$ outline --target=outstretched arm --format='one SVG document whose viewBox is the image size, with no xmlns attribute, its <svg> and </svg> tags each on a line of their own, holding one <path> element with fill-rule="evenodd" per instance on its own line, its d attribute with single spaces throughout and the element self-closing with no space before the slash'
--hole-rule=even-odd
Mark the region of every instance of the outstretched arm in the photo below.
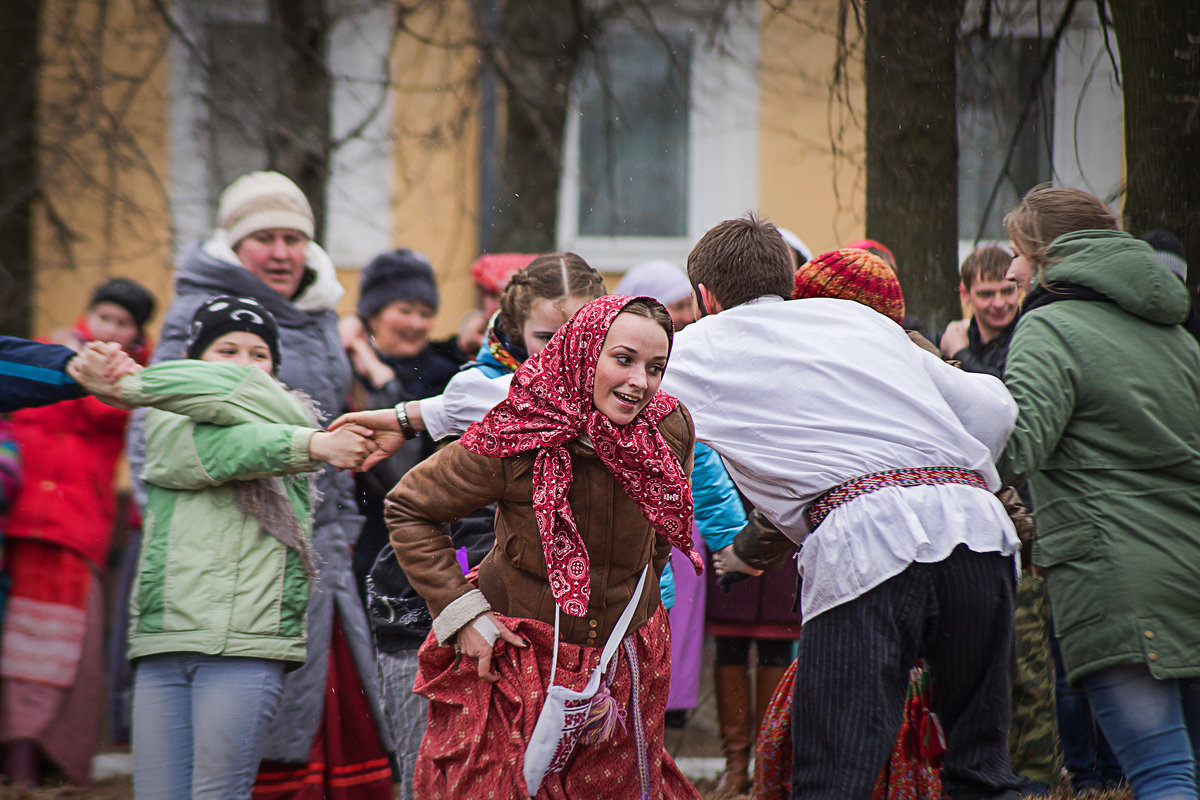
<svg viewBox="0 0 1200 800">
<path fill-rule="evenodd" d="M 70 348 L 13 337 L 0 336 L 0 413 L 82 397 L 85 391 L 67 372 L 68 363 L 76 356 Z"/>
<path fill-rule="evenodd" d="M 356 468 L 375 449 L 374 443 L 351 425 L 333 434 L 306 427 L 274 423 L 253 423 L 225 426 L 196 423 L 185 416 L 153 411 L 147 422 L 147 458 L 142 475 L 147 482 L 170 489 L 197 490 L 236 480 L 243 480 L 317 470 L 322 462 L 345 468 Z"/>
<path fill-rule="evenodd" d="M 463 433 L 471 424 L 480 420 L 497 404 L 507 396 L 512 375 L 489 379 L 481 370 L 468 369 L 456 374 L 447 385 L 443 394 L 417 401 L 407 401 L 392 408 L 348 413 L 338 418 L 330 426 L 331 431 L 346 423 L 358 424 L 376 431 L 380 449 L 375 459 L 367 462 L 363 469 L 368 469 L 376 463 L 393 454 L 406 440 L 401 431 L 396 411 L 402 407 L 413 429 L 417 431 L 426 431 L 436 440 Z"/>
<path fill-rule="evenodd" d="M 258 422 L 281 422 L 312 427 L 313 419 L 279 382 L 259 368 L 230 363 L 211 363 L 189 358 L 159 363 L 133 374 L 126 374 L 107 389 L 111 398 L 130 406 L 149 406 L 187 416 L 198 422 L 216 425 L 230 425 Z M 105 367 L 99 352 L 90 350 L 82 356 L 81 372 L 90 383 L 102 383 Z"/>
</svg>

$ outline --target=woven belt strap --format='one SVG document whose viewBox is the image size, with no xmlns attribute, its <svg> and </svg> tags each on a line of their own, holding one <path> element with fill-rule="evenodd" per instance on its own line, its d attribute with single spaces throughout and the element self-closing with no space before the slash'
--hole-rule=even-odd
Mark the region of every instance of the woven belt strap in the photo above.
<svg viewBox="0 0 1200 800">
<path fill-rule="evenodd" d="M 860 496 L 891 486 L 907 486 L 949 484 L 971 485 L 990 491 L 984 478 L 975 471 L 957 467 L 940 466 L 932 467 L 898 469 L 867 474 L 840 484 L 825 492 L 809 505 L 805 512 L 810 531 L 815 530 L 834 509 Z"/>
</svg>

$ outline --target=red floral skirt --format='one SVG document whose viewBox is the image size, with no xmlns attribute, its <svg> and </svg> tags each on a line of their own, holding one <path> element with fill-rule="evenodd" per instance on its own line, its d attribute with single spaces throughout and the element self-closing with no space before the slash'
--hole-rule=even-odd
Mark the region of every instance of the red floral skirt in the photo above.
<svg viewBox="0 0 1200 800">
<path fill-rule="evenodd" d="M 940 777 L 941 755 L 945 748 L 940 728 L 931 710 L 926 671 L 917 666 L 911 673 L 903 721 L 887 763 L 882 767 L 870 800 L 940 800 L 944 797 Z M 797 664 L 795 660 L 780 681 L 772 697 L 758 734 L 756 752 L 753 797 L 757 800 L 786 800 L 790 795 L 790 781 L 792 762 L 791 716 L 792 697 Z"/>
<path fill-rule="evenodd" d="M 478 679 L 476 661 L 456 655 L 451 647 L 438 645 L 432 634 L 421 646 L 416 691 L 430 699 L 428 725 L 419 750 L 414 780 L 414 796 L 429 800 L 468 798 L 528 798 L 523 773 L 524 753 L 546 695 L 555 641 L 553 627 L 540 621 L 496 616 L 530 645 L 522 649 L 497 641 L 491 668 L 501 676 L 495 685 Z M 700 798 L 663 747 L 664 715 L 670 677 L 670 633 L 667 614 L 661 606 L 645 624 L 628 635 L 638 664 L 633 665 L 625 647 L 617 649 L 609 691 L 624 715 L 607 740 L 577 746 L 565 770 L 546 777 L 536 798 L 562 800 L 569 798 Z M 582 690 L 600 658 L 601 648 L 560 643 L 556 684 Z"/>
</svg>

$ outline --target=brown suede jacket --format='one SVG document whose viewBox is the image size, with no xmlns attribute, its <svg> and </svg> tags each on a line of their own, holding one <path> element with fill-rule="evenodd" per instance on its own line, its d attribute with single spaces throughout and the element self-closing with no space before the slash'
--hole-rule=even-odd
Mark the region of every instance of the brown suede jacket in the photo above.
<svg viewBox="0 0 1200 800">
<path fill-rule="evenodd" d="M 442 644 L 484 610 L 553 624 L 555 607 L 532 503 L 532 478 L 535 452 L 504 458 L 476 455 L 454 442 L 408 472 L 385 500 L 385 517 L 396 554 L 414 588 L 423 596 L 434 618 L 433 631 Z M 629 630 L 642 626 L 661 604 L 658 579 L 669 556 L 670 543 L 655 533 L 648 521 L 589 446 L 577 440 L 568 445 L 575 476 L 568 497 L 590 559 L 590 602 L 586 618 L 561 615 L 561 638 L 577 645 L 602 646 L 635 590 L 643 566 L 652 565 Z M 464 577 L 449 538 L 443 533 L 442 524 L 496 501 L 496 545 L 478 566 L 478 592 Z M 659 430 L 690 476 L 695 432 L 690 416 L 682 405 L 659 423 Z"/>
</svg>

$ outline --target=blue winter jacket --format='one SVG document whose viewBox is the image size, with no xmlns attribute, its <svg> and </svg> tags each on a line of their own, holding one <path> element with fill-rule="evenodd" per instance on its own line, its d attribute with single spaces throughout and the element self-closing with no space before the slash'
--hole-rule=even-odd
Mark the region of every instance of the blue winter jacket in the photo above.
<svg viewBox="0 0 1200 800">
<path fill-rule="evenodd" d="M 0 336 L 0 413 L 46 405 L 64 400 L 81 398 L 86 392 L 65 372 L 66 364 L 75 353 L 68 347 L 37 342 L 10 336 Z"/>
</svg>

